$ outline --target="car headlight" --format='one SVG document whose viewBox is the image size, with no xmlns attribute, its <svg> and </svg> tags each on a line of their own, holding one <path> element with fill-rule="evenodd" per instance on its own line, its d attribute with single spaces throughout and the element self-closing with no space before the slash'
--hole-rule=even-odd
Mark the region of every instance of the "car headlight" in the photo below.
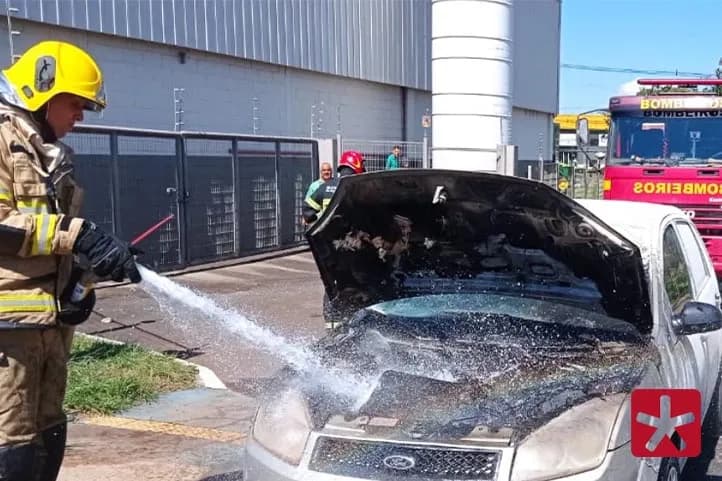
<svg viewBox="0 0 722 481">
<path fill-rule="evenodd" d="M 252 434 L 255 440 L 266 449 L 275 455 L 288 462 L 295 465 L 299 465 L 308 438 L 311 430 L 311 424 L 306 402 L 301 397 L 295 390 L 288 390 L 272 402 L 264 403 L 258 410 L 253 427 Z"/>
<path fill-rule="evenodd" d="M 595 398 L 566 411 L 528 436 L 517 448 L 512 470 L 511 481 L 543 481 L 574 474 L 592 469 L 600 465 L 606 456 L 610 439 L 620 408 L 624 403 L 626 394 L 618 394 L 600 398 Z"/>
</svg>

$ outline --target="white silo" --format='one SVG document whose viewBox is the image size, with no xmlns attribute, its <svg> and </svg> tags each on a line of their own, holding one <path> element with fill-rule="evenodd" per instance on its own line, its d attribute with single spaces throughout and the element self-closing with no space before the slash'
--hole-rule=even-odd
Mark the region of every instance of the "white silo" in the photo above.
<svg viewBox="0 0 722 481">
<path fill-rule="evenodd" d="M 431 41 L 433 168 L 486 171 L 497 171 L 497 145 L 511 143 L 512 93 L 513 0 L 432 0 L 432 37 Z"/>
</svg>

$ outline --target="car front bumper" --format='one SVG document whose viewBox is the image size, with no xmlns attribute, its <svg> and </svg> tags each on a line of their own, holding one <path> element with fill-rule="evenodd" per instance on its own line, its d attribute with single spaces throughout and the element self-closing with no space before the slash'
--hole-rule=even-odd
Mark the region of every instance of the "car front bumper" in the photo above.
<svg viewBox="0 0 722 481">
<path fill-rule="evenodd" d="M 251 438 L 246 445 L 244 457 L 244 481 L 367 481 L 369 479 L 336 475 L 309 470 L 306 456 L 299 466 L 290 465 L 269 452 Z M 614 451 L 609 452 L 602 464 L 595 469 L 569 476 L 554 478 L 554 481 L 656 481 L 660 459 L 649 460 L 635 458 L 631 455 L 629 444 Z M 511 477 L 511 470 L 510 461 L 503 462 L 512 458 L 511 451 L 505 452 L 495 481 L 509 481 Z"/>
<path fill-rule="evenodd" d="M 281 460 L 266 450 L 251 438 L 248 441 L 245 448 L 244 471 L 244 481 L 304 481 L 308 480 L 321 481 L 369 481 L 358 478 L 352 478 L 322 473 L 311 471 L 301 466 L 293 466 Z"/>
</svg>

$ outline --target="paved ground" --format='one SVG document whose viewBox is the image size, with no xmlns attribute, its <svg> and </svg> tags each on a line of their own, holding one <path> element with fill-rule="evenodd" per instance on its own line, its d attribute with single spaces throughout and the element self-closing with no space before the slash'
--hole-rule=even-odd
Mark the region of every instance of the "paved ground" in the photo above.
<svg viewBox="0 0 722 481">
<path fill-rule="evenodd" d="M 82 332 L 125 342 L 134 342 L 157 350 L 181 355 L 185 359 L 212 369 L 231 391 L 201 390 L 165 396 L 153 405 L 131 410 L 111 419 L 79 419 L 70 426 L 68 451 L 59 481 L 109 481 L 133 479 L 187 481 L 228 481 L 240 479 L 242 447 L 255 406 L 254 395 L 258 382 L 272 373 L 279 364 L 275 359 L 236 336 L 229 334 L 228 320 L 213 320 L 197 313 L 180 310 L 167 303 L 160 305 L 139 286 L 124 286 L 98 290 L 97 312 L 80 328 Z M 239 310 L 275 332 L 304 342 L 323 333 L 321 310 L 323 291 L 315 266 L 309 252 L 264 261 L 175 276 L 173 280 L 211 295 L 219 304 Z"/>
<path fill-rule="evenodd" d="M 186 359 L 210 367 L 227 385 L 239 387 L 246 385 L 246 380 L 270 375 L 278 365 L 277 360 L 255 348 L 238 335 L 229 334 L 234 326 L 234 319 L 211 319 L 199 312 L 189 312 L 167 302 L 160 304 L 137 285 L 100 290 L 96 312 L 82 328 L 84 332 L 127 342 L 139 342 L 165 352 L 180 352 Z M 244 313 L 250 318 L 278 333 L 303 342 L 324 332 L 321 311 L 323 289 L 311 253 L 303 253 L 269 260 L 177 276 L 172 279 L 203 293 L 209 293 L 220 304 Z"/>
<path fill-rule="evenodd" d="M 254 396 L 257 386 L 279 365 L 274 358 L 251 346 L 239 336 L 229 334 L 229 319 L 217 320 L 164 303 L 160 305 L 136 285 L 100 290 L 97 313 L 80 329 L 85 332 L 121 341 L 136 342 L 157 350 L 178 354 L 191 361 L 212 369 L 231 390 L 200 389 L 163 396 L 157 403 L 130 410 L 112 418 L 81 418 L 70 425 L 68 454 L 59 481 L 125 481 L 129 479 L 187 481 L 232 481 L 241 479 L 242 463 L 242 448 L 255 405 Z M 303 342 L 323 334 L 321 307 L 323 290 L 310 254 L 304 253 L 264 261 L 175 276 L 174 281 L 210 294 L 223 305 L 240 310 L 270 329 Z M 687 472 L 682 481 L 722 481 L 722 442 L 719 447 L 707 453 L 695 469 Z"/>
<path fill-rule="evenodd" d="M 171 480 L 176 481 L 241 480 L 242 459 L 241 454 L 254 404 L 251 400 L 242 395 L 225 390 L 196 389 L 165 395 L 155 404 L 132 409 L 115 417 L 78 419 L 70 425 L 68 448 L 59 481 Z"/>
</svg>

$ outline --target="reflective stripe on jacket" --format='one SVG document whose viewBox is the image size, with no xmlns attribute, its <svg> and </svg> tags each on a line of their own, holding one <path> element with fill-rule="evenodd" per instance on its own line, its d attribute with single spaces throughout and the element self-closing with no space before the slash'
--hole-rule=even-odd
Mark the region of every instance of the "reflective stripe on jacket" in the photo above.
<svg viewBox="0 0 722 481">
<path fill-rule="evenodd" d="M 307 198 L 311 197 L 319 187 L 325 183 L 326 181 L 322 179 L 317 179 L 309 185 L 305 196 L 304 199 Z"/>
<path fill-rule="evenodd" d="M 34 122 L 24 114 L 0 104 L 0 324 L 12 323 L 54 325 L 58 305 L 57 296 L 67 284 L 72 264 L 72 248 L 83 220 L 72 217 L 79 212 L 82 193 L 73 180 L 68 148 L 61 144 L 43 144 Z"/>
<path fill-rule="evenodd" d="M 311 222 L 316 220 L 328 206 L 335 192 L 340 181 L 340 177 L 335 177 L 330 180 L 319 187 L 310 197 L 306 197 L 304 201 L 303 215 L 306 222 Z"/>
</svg>

